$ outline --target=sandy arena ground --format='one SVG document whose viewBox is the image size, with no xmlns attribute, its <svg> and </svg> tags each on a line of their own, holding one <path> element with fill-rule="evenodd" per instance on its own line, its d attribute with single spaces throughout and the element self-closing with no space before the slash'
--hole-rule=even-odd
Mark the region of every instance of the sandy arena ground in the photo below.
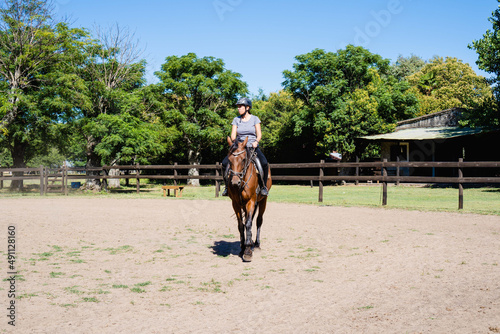
<svg viewBox="0 0 500 334">
<path fill-rule="evenodd" d="M 9 281 L 0 282 L 1 332 L 34 333 L 500 333 L 500 217 L 450 213 L 434 213 L 366 208 L 325 207 L 269 203 L 262 231 L 262 248 L 250 263 L 243 263 L 239 255 L 239 236 L 230 201 L 196 201 L 171 198 L 149 199 L 59 198 L 0 199 L 0 226 L 1 274 L 7 277 L 7 226 L 16 226 L 16 269 L 20 275 L 16 281 L 16 329 L 7 324 Z"/>
</svg>

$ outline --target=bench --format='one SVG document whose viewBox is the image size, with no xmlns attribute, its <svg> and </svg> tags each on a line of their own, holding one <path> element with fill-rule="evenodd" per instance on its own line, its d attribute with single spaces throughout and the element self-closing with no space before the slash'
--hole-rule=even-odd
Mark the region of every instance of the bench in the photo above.
<svg viewBox="0 0 500 334">
<path fill-rule="evenodd" d="M 168 196 L 170 196 L 170 190 L 173 189 L 175 197 L 182 197 L 182 191 L 184 187 L 185 186 L 181 186 L 170 185 L 166 186 L 162 186 L 163 193 L 163 197 L 166 197 L 168 190 Z"/>
</svg>

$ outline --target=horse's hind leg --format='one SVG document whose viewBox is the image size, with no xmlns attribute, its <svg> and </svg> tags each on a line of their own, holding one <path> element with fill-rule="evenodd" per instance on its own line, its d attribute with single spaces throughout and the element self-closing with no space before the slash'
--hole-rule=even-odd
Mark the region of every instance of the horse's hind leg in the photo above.
<svg viewBox="0 0 500 334">
<path fill-rule="evenodd" d="M 265 198 L 260 201 L 258 205 L 259 209 L 259 211 L 256 222 L 257 226 L 256 240 L 254 246 L 255 249 L 260 249 L 260 232 L 263 221 L 263 215 L 265 211 L 267 202 L 267 198 Z"/>
</svg>

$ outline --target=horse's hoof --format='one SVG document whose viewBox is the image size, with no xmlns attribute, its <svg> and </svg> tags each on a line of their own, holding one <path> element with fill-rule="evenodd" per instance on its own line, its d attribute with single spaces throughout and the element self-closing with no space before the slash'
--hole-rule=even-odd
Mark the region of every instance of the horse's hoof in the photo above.
<svg viewBox="0 0 500 334">
<path fill-rule="evenodd" d="M 242 257 L 243 261 L 246 262 L 251 262 L 252 260 L 252 255 L 250 254 L 251 255 L 244 254 Z"/>
<path fill-rule="evenodd" d="M 247 262 L 251 262 L 252 260 L 252 250 L 250 248 L 246 248 L 244 252 L 242 257 L 243 259 L 243 261 Z"/>
</svg>

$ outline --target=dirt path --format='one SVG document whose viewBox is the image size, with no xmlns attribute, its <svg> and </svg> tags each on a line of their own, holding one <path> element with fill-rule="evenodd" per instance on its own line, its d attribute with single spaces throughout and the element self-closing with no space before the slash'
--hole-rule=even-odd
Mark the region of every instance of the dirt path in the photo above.
<svg viewBox="0 0 500 334">
<path fill-rule="evenodd" d="M 445 213 L 432 213 L 364 208 L 324 207 L 270 203 L 264 219 L 262 234 L 262 251 L 255 253 L 253 263 L 243 263 L 239 256 L 238 231 L 229 201 L 193 201 L 173 199 L 132 199 L 37 198 L 33 199 L 0 199 L 0 250 L 6 255 L 8 226 L 15 226 L 17 260 L 15 264 L 20 276 L 16 281 L 16 333 L 375 333 L 500 333 L 500 217 Z M 7 316 L 9 282 L 3 281 L 0 287 L 2 315 L 0 331 L 13 332 Z M 8 272 L 6 256 L 2 256 L 2 276 Z"/>
</svg>

